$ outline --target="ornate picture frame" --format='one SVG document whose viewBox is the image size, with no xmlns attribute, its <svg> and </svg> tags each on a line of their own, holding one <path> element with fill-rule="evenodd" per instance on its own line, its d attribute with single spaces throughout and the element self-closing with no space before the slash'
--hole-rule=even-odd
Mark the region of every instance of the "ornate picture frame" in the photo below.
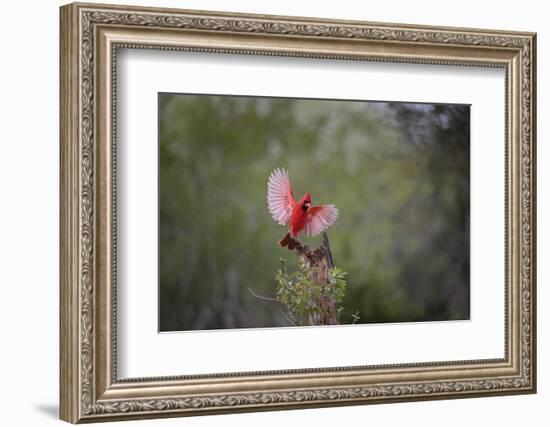
<svg viewBox="0 0 550 427">
<path fill-rule="evenodd" d="M 61 7 L 60 66 L 61 210 L 60 229 L 60 418 L 71 423 L 235 412 L 528 393 L 536 392 L 536 131 L 535 127 L 536 35 L 532 33 L 344 21 L 75 3 Z M 116 64 L 118 48 L 168 50 L 367 61 L 495 67 L 506 70 L 505 102 L 506 106 L 505 202 L 505 329 L 504 358 L 498 359 L 277 371 L 118 380 L 116 352 L 116 275 L 117 271 L 116 200 Z"/>
</svg>

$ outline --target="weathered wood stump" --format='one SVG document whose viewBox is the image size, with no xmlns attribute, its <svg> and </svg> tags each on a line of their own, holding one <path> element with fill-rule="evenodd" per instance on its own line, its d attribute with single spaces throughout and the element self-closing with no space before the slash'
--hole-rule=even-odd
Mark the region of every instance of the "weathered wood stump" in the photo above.
<svg viewBox="0 0 550 427">
<path fill-rule="evenodd" d="M 327 288 L 334 285 L 329 281 L 329 271 L 334 267 L 334 263 L 327 234 L 324 230 L 322 244 L 317 249 L 310 249 L 309 245 L 304 245 L 298 240 L 291 238 L 292 242 L 288 245 L 288 249 L 296 252 L 299 262 L 304 265 L 310 277 L 313 282 L 321 285 L 322 291 L 318 297 L 317 304 L 320 309 L 319 312 L 311 315 L 309 321 L 311 325 L 332 325 L 339 324 L 337 303 L 332 296 L 334 292 L 326 292 Z"/>
</svg>

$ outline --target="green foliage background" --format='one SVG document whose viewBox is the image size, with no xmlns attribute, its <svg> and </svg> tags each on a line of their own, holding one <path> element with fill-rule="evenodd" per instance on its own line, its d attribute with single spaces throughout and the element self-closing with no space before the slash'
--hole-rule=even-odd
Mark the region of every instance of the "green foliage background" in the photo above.
<svg viewBox="0 0 550 427">
<path fill-rule="evenodd" d="M 289 326 L 277 303 L 256 299 L 248 290 L 272 298 L 276 291 L 275 277 L 283 256 L 291 270 L 295 267 L 295 255 L 276 244 L 286 230 L 274 222 L 267 211 L 266 186 L 268 176 L 275 167 L 285 167 L 289 172 L 296 199 L 311 191 L 313 203 L 334 203 L 340 208 L 340 218 L 328 231 L 335 263 L 348 272 L 342 323 L 353 323 L 353 316 L 358 310 L 361 323 L 469 319 L 469 106 L 197 95 L 159 94 L 160 222 L 160 257 L 160 331 L 252 327 Z M 317 245 L 321 240 L 317 236 L 306 243 Z"/>
</svg>

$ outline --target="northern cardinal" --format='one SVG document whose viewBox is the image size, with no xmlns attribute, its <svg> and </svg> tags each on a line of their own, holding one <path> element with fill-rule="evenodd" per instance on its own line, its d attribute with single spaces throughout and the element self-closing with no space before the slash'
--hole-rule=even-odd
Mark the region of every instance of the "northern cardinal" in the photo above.
<svg viewBox="0 0 550 427">
<path fill-rule="evenodd" d="M 289 230 L 279 243 L 283 247 L 288 246 L 290 250 L 297 244 L 292 241 L 297 239 L 300 232 L 304 229 L 307 236 L 314 236 L 325 230 L 336 221 L 339 211 L 333 204 L 316 206 L 311 206 L 311 196 L 308 191 L 298 202 L 295 201 L 291 185 L 288 174 L 286 170 L 277 168 L 270 175 L 268 179 L 268 187 L 267 196 L 268 208 L 273 218 L 278 224 L 284 225 L 289 221 Z"/>
</svg>

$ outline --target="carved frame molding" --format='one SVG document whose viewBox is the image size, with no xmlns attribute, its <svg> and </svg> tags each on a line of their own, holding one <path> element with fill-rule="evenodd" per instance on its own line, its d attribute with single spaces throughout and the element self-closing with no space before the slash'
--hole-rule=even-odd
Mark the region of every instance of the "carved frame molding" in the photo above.
<svg viewBox="0 0 550 427">
<path fill-rule="evenodd" d="M 535 293 L 536 201 L 535 167 L 535 34 L 527 33 L 311 19 L 87 4 L 73 4 L 61 7 L 61 83 L 60 88 L 61 182 L 61 344 L 61 419 L 74 422 L 200 414 L 392 401 L 434 399 L 512 393 L 532 393 L 536 390 Z M 144 48 L 337 59 L 502 67 L 506 69 L 506 213 L 506 338 L 504 359 L 354 367 L 165 378 L 116 380 L 116 57 L 117 48 Z"/>
</svg>

